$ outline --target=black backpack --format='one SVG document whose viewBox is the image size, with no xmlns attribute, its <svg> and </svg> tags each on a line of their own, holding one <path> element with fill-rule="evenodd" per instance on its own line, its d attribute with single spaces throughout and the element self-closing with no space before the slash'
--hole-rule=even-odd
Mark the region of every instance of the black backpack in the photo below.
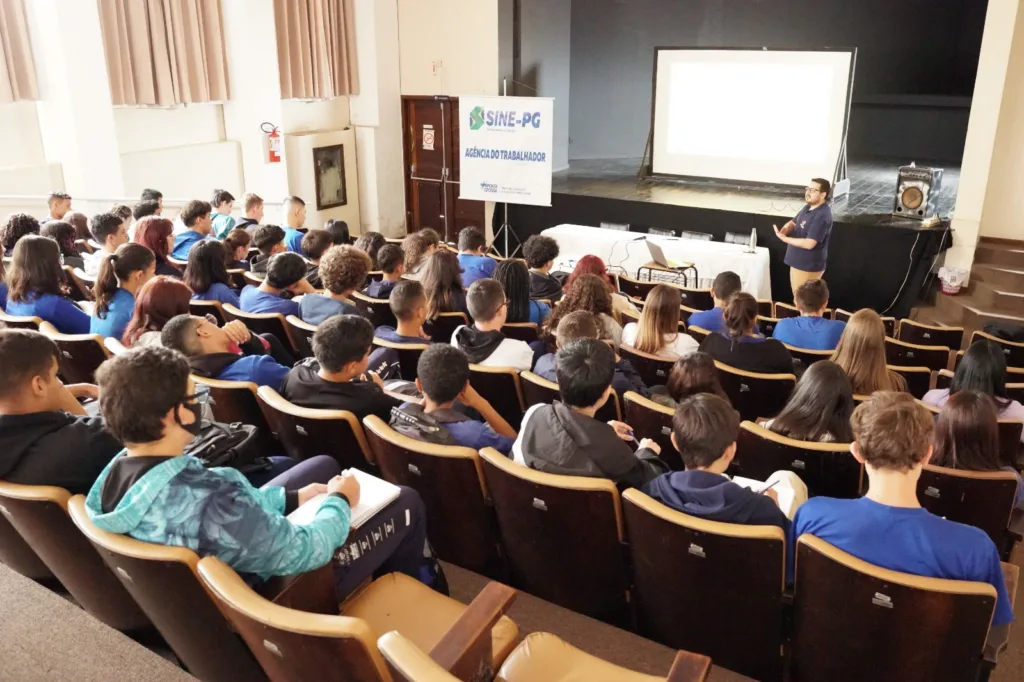
<svg viewBox="0 0 1024 682">
<path fill-rule="evenodd" d="M 231 467 L 245 474 L 268 470 L 273 464 L 265 455 L 258 428 L 250 425 L 239 423 L 226 424 L 204 420 L 200 432 L 185 450 L 185 454 L 194 456 L 203 461 L 205 467 Z"/>
<path fill-rule="evenodd" d="M 404 410 L 398 407 L 392 407 L 390 426 L 396 431 L 417 440 L 440 445 L 460 445 L 444 425 L 432 416 L 424 412 L 421 406 L 414 404 L 406 405 Z"/>
<path fill-rule="evenodd" d="M 990 322 L 983 325 L 983 331 L 990 335 L 1003 340 L 1019 343 L 1024 342 L 1024 326 Z"/>
</svg>

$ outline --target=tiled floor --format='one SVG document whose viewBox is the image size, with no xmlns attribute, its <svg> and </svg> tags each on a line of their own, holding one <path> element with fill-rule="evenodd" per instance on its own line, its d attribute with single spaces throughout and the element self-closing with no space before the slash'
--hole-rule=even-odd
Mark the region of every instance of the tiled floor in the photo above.
<svg viewBox="0 0 1024 682">
<path fill-rule="evenodd" d="M 659 178 L 638 178 L 639 158 L 627 159 L 573 160 L 569 169 L 554 174 L 552 191 L 558 193 L 602 197 L 772 215 L 792 216 L 803 206 L 802 196 L 787 191 L 754 186 L 745 186 L 714 181 L 687 181 Z M 851 193 L 834 201 L 832 208 L 836 220 L 878 223 L 915 223 L 915 221 L 891 217 L 898 169 L 906 160 L 870 159 L 850 162 L 848 166 L 851 183 Z M 949 218 L 955 205 L 960 173 L 959 166 L 936 164 L 944 169 L 937 205 L 939 216 Z M 930 165 L 920 161 L 919 166 Z"/>
</svg>

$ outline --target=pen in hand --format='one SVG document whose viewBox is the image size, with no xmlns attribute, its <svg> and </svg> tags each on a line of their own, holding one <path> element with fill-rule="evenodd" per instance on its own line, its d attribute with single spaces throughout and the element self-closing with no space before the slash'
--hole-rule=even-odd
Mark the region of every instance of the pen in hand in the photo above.
<svg viewBox="0 0 1024 682">
<path fill-rule="evenodd" d="M 762 495 L 769 491 L 770 490 L 778 484 L 778 481 L 776 480 L 758 492 L 758 494 Z"/>
</svg>

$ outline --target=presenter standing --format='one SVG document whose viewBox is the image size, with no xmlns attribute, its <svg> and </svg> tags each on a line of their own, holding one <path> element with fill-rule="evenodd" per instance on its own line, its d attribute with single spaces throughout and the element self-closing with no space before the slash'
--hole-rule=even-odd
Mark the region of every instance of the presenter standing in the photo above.
<svg viewBox="0 0 1024 682">
<path fill-rule="evenodd" d="M 780 229 L 777 225 L 773 226 L 778 237 L 788 245 L 784 261 L 790 268 L 791 287 L 795 297 L 795 292 L 804 282 L 814 279 L 821 279 L 826 267 L 831 230 L 833 225 L 833 215 L 828 202 L 832 188 L 829 181 L 821 178 L 815 178 L 805 189 L 806 204 L 795 217 Z"/>
</svg>

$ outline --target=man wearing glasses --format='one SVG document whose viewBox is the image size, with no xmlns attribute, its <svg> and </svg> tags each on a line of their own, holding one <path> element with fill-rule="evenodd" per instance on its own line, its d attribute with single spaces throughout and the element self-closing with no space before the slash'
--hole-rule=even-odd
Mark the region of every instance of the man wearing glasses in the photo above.
<svg viewBox="0 0 1024 682">
<path fill-rule="evenodd" d="M 831 209 L 827 202 L 830 197 L 831 187 L 829 181 L 821 178 L 814 178 L 805 189 L 806 204 L 795 217 L 780 229 L 777 225 L 773 225 L 776 235 L 788 245 L 784 261 L 790 268 L 791 287 L 795 297 L 796 290 L 805 282 L 815 279 L 821 279 L 826 267 L 830 235 L 833 223 L 833 217 Z"/>
</svg>

